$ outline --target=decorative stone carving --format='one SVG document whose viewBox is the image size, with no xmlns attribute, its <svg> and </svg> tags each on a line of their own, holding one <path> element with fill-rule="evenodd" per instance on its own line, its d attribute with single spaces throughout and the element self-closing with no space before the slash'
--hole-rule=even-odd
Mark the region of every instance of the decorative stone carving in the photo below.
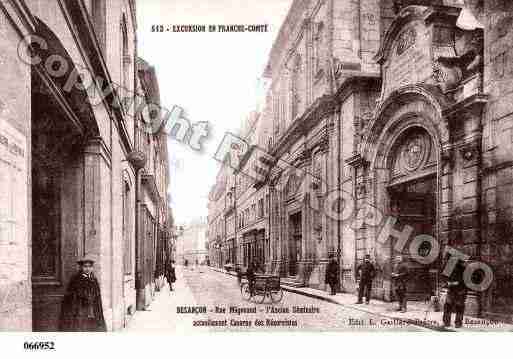
<svg viewBox="0 0 513 359">
<path fill-rule="evenodd" d="M 321 156 L 317 155 L 314 158 L 312 167 L 313 171 L 312 181 L 311 185 L 313 190 L 317 192 L 317 195 L 319 195 L 322 187 L 322 167 Z"/>
<path fill-rule="evenodd" d="M 458 17 L 462 10 L 455 6 L 437 7 L 434 1 L 396 1 L 397 8 L 401 10 L 390 26 L 375 58 L 378 63 L 382 65 L 383 81 L 381 98 L 382 102 L 392 91 L 408 85 L 423 83 L 431 85 L 437 85 L 445 93 L 455 89 L 464 81 L 477 74 L 481 74 L 483 66 L 483 31 L 480 27 L 472 30 L 459 28 L 456 24 Z"/>
<path fill-rule="evenodd" d="M 322 48 L 324 37 L 324 22 L 318 22 L 314 24 L 314 35 L 313 39 L 314 43 L 314 74 L 315 78 L 321 78 L 323 71 L 321 61 L 322 55 L 321 57 Z"/>
<path fill-rule="evenodd" d="M 443 0 L 394 0 L 394 9 L 395 13 L 399 13 L 402 9 L 408 6 L 414 5 L 423 6 L 443 5 Z"/>
<path fill-rule="evenodd" d="M 445 91 L 455 88 L 462 80 L 470 77 L 477 73 L 482 73 L 483 63 L 483 31 L 479 29 L 472 31 L 468 31 L 457 29 L 455 33 L 454 47 L 457 55 L 452 57 L 442 56 L 434 59 L 434 68 L 436 67 L 434 78 L 444 92 Z"/>
<path fill-rule="evenodd" d="M 442 149 L 441 154 L 441 158 L 442 164 L 448 164 L 452 163 L 452 148 L 450 147 L 446 147 Z"/>
<path fill-rule="evenodd" d="M 315 232 L 321 232 L 322 230 L 322 224 L 320 212 L 316 210 L 313 210 L 313 228 Z M 318 234 L 320 238 L 322 238 L 319 233 Z"/>
<path fill-rule="evenodd" d="M 470 144 L 466 144 L 459 149 L 460 153 L 460 154 L 465 161 L 469 162 L 473 160 L 478 158 L 480 152 L 478 143 L 468 143 Z"/>
<path fill-rule="evenodd" d="M 333 56 L 332 63 L 332 73 L 335 80 L 339 79 L 342 74 L 343 70 L 343 67 L 341 62 L 338 58 L 334 57 Z"/>
<path fill-rule="evenodd" d="M 403 54 L 404 52 L 415 44 L 417 35 L 416 30 L 412 27 L 411 27 L 404 30 L 403 31 L 399 36 L 397 41 L 398 41 L 396 49 L 396 54 L 399 56 Z"/>
<path fill-rule="evenodd" d="M 409 174 L 422 169 L 427 165 L 434 162 L 435 157 L 431 140 L 429 136 L 425 131 L 418 129 L 411 129 L 403 135 L 396 146 L 393 156 L 393 164 L 394 174 Z"/>
<path fill-rule="evenodd" d="M 356 168 L 361 167 L 365 167 L 368 165 L 368 161 L 359 154 L 355 154 L 355 155 L 345 160 L 345 161 L 348 165 L 353 167 Z"/>
<path fill-rule="evenodd" d="M 425 159 L 426 153 L 430 150 L 426 147 L 429 147 L 429 143 L 423 137 L 423 136 L 417 135 L 406 142 L 403 147 L 401 153 L 402 167 L 411 172 L 419 168 L 419 167 Z"/>
<path fill-rule="evenodd" d="M 137 170 L 144 168 L 145 165 L 147 160 L 145 153 L 141 151 L 133 151 L 128 154 L 127 159 L 132 166 Z"/>
<path fill-rule="evenodd" d="M 460 68 L 456 66 L 450 65 L 452 63 L 446 59 L 450 58 L 444 58 L 433 61 L 433 78 L 435 82 L 439 85 L 441 90 L 445 92 L 454 88 L 459 84 L 462 79 L 462 72 Z"/>
<path fill-rule="evenodd" d="M 286 185 L 285 190 L 286 198 L 289 199 L 295 197 L 298 192 L 301 183 L 300 179 L 295 172 L 296 171 L 290 171 Z"/>
<path fill-rule="evenodd" d="M 365 184 L 363 183 L 359 183 L 361 184 L 357 184 L 356 188 L 356 192 L 358 196 L 362 196 L 366 194 L 367 193 L 367 189 Z"/>
</svg>

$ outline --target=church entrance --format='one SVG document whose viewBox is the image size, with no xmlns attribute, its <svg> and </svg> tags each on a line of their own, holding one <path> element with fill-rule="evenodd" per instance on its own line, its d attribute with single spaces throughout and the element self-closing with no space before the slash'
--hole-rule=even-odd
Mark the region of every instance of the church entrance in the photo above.
<svg viewBox="0 0 513 359">
<path fill-rule="evenodd" d="M 426 257 L 431 254 L 431 244 L 427 241 L 423 242 L 417 253 L 411 253 L 410 244 L 415 237 L 421 235 L 429 235 L 437 240 L 437 178 L 436 155 L 430 135 L 422 128 L 414 127 L 405 131 L 399 137 L 393 149 L 390 165 L 391 171 L 390 181 L 387 187 L 389 198 L 389 214 L 396 219 L 395 229 L 404 230 L 404 226 L 410 226 L 413 230 L 409 239 L 402 248 L 398 248 L 396 239 L 391 240 L 391 258 L 401 255 L 408 266 L 410 271 L 408 286 L 409 298 L 413 300 L 424 300 L 435 293 L 437 286 L 437 277 L 439 262 L 438 257 L 429 264 L 422 264 L 415 256 Z"/>
<path fill-rule="evenodd" d="M 415 181 L 394 186 L 389 189 L 391 206 L 390 214 L 397 219 L 396 228 L 403 228 L 407 225 L 413 228 L 411 237 L 402 250 L 398 251 L 395 247 L 397 241 L 393 241 L 392 254 L 392 258 L 401 255 L 408 264 L 410 269 L 409 286 L 408 290 L 410 294 L 410 298 L 421 300 L 434 293 L 436 286 L 437 261 L 431 265 L 424 265 L 413 259 L 409 248 L 412 238 L 418 235 L 429 235 L 435 237 L 436 227 L 436 177 L 430 175 L 430 177 Z M 431 246 L 425 241 L 419 249 L 419 255 L 424 257 L 430 254 Z"/>
</svg>

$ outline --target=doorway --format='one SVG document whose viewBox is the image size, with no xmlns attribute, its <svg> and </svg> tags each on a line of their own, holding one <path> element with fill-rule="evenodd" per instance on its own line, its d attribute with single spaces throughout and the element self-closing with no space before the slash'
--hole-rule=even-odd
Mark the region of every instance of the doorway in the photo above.
<svg viewBox="0 0 513 359">
<path fill-rule="evenodd" d="M 298 273 L 297 269 L 297 265 L 301 258 L 301 252 L 302 230 L 302 216 L 301 212 L 297 212 L 289 217 L 289 226 L 290 230 L 289 241 L 289 276 L 297 276 Z"/>
<path fill-rule="evenodd" d="M 410 244 L 415 236 L 422 235 L 429 235 L 436 238 L 436 176 L 432 175 L 427 177 L 413 181 L 392 186 L 389 188 L 390 198 L 390 214 L 397 219 L 395 227 L 401 229 L 407 225 L 413 228 L 413 232 L 405 246 L 400 251 L 395 247 L 397 239 L 392 239 L 391 255 L 393 259 L 398 255 L 402 255 L 410 270 L 408 285 L 409 298 L 413 300 L 423 300 L 434 294 L 436 287 L 436 276 L 438 265 L 438 259 L 428 265 L 422 264 L 413 259 L 410 249 Z M 424 242 L 418 250 L 418 255 L 425 257 L 429 255 L 432 248 L 428 242 Z"/>
<path fill-rule="evenodd" d="M 36 34 L 45 40 L 47 46 L 36 51 L 42 63 L 51 56 L 59 55 L 69 64 L 67 73 L 57 77 L 49 75 L 43 67 L 35 64 L 31 70 L 31 157 L 32 189 L 31 193 L 32 223 L 31 273 L 32 281 L 32 323 L 34 331 L 57 331 L 61 304 L 70 278 L 77 272 L 76 259 L 85 254 L 85 225 L 93 215 L 86 214 L 85 205 L 85 193 L 86 177 L 84 148 L 88 140 L 99 136 L 99 131 L 87 93 L 76 88 L 64 91 L 65 81 L 75 69 L 73 61 L 62 43 L 52 30 L 39 19 L 34 18 Z"/>
</svg>

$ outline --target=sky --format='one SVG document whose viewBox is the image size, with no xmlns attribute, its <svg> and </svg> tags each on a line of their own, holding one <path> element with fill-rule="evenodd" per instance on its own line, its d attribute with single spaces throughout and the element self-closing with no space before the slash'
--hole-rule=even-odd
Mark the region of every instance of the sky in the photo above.
<svg viewBox="0 0 513 359">
<path fill-rule="evenodd" d="M 203 151 L 197 152 L 187 145 L 170 138 L 168 145 L 170 157 L 170 188 L 171 204 L 176 223 L 187 223 L 194 218 L 207 215 L 208 194 L 215 181 L 219 166 L 218 162 L 213 158 L 225 132 L 237 130 L 250 111 L 256 108 L 263 95 L 263 82 L 262 75 L 274 40 L 291 4 L 291 0 L 137 0 L 138 40 L 138 55 L 155 67 L 160 89 L 161 105 L 169 110 L 175 105 L 184 108 L 191 122 L 209 121 L 209 138 L 204 142 Z M 216 25 L 244 24 L 268 24 L 269 33 L 208 33 L 152 32 L 152 25 L 172 26 L 189 24 Z"/>
</svg>

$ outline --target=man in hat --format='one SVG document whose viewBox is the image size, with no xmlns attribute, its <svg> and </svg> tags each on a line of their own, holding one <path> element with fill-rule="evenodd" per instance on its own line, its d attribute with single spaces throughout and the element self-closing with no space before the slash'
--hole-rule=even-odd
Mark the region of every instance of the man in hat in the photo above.
<svg viewBox="0 0 513 359">
<path fill-rule="evenodd" d="M 372 285 L 372 282 L 376 274 L 375 268 L 373 264 L 371 263 L 369 254 L 366 254 L 364 258 L 364 262 L 360 264 L 357 268 L 356 273 L 356 279 L 359 283 L 358 298 L 357 304 L 363 304 L 362 300 L 365 295 L 366 300 L 366 304 L 370 304 L 370 297 Z"/>
<path fill-rule="evenodd" d="M 327 266 L 325 278 L 325 283 L 329 285 L 330 287 L 330 295 L 335 295 L 338 283 L 338 279 L 339 267 L 337 262 L 334 257 L 335 256 L 331 256 L 330 260 Z"/>
<path fill-rule="evenodd" d="M 174 261 L 170 260 L 169 259 L 166 265 L 166 269 L 165 276 L 169 285 L 170 292 L 171 291 L 173 291 L 173 287 L 172 285 L 176 280 L 176 272 L 174 266 Z"/>
<path fill-rule="evenodd" d="M 86 256 L 77 261 L 80 270 L 71 278 L 62 305 L 59 326 L 59 331 L 106 331 L 106 327 L 103 312 L 99 283 L 93 273 L 94 260 L 91 256 Z"/>
<path fill-rule="evenodd" d="M 409 270 L 401 255 L 396 256 L 396 260 L 392 274 L 392 278 L 394 281 L 395 293 L 397 297 L 399 304 L 397 311 L 406 312 L 407 310 L 407 285 Z"/>
<path fill-rule="evenodd" d="M 462 326 L 465 307 L 465 303 L 467 292 L 467 288 L 464 282 L 463 276 L 465 269 L 465 262 L 459 260 L 452 272 L 447 279 L 447 294 L 444 306 L 443 317 L 444 326 L 449 327 L 451 323 L 451 318 L 453 311 L 455 314 L 455 327 L 459 328 Z"/>
</svg>

